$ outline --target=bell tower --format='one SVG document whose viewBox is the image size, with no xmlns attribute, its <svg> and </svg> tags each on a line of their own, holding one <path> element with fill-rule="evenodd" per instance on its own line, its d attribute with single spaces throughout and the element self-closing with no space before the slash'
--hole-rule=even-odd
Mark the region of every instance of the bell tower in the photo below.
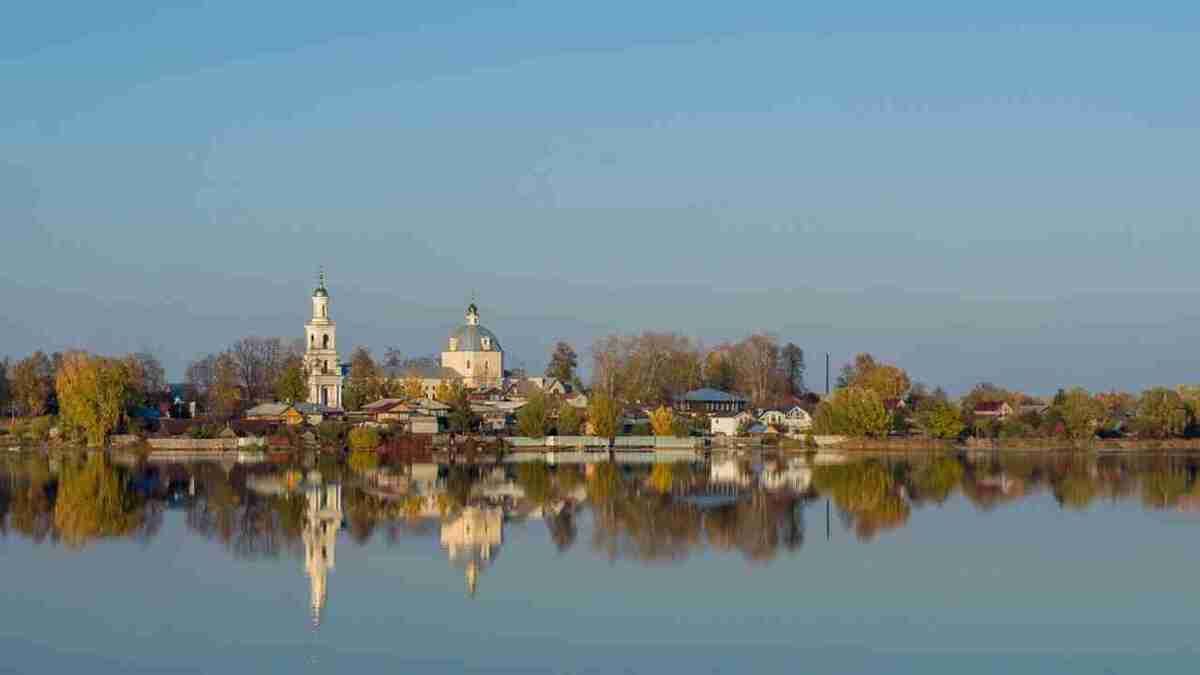
<svg viewBox="0 0 1200 675">
<path fill-rule="evenodd" d="M 336 332 L 336 325 L 329 317 L 329 297 L 323 268 L 319 276 L 319 283 L 312 295 L 312 316 L 305 326 L 305 350 L 304 362 L 308 377 L 309 393 L 308 402 L 335 408 L 341 408 L 343 381 L 337 349 Z"/>
</svg>

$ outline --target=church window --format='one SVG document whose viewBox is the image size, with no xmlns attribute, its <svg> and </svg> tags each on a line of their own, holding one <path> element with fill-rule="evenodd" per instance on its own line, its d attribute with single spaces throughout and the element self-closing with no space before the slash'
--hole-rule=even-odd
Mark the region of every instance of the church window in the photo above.
<svg viewBox="0 0 1200 675">
<path fill-rule="evenodd" d="M 315 347 L 315 335 L 310 335 L 310 346 Z"/>
<path fill-rule="evenodd" d="M 329 341 L 329 336 L 330 335 L 327 334 L 323 335 L 323 348 L 328 349 L 330 340 Z"/>
</svg>

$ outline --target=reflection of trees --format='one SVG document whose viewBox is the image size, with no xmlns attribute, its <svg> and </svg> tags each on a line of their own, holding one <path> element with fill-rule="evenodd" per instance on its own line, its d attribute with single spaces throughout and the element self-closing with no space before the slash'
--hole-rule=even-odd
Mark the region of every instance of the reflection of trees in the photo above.
<svg viewBox="0 0 1200 675">
<path fill-rule="evenodd" d="M 781 548 L 794 552 L 802 545 L 804 528 L 798 498 L 789 494 L 772 495 L 764 491 L 754 491 L 735 503 L 705 508 L 670 495 L 672 488 L 702 483 L 705 475 L 687 464 L 657 464 L 644 479 L 626 480 L 618 468 L 611 464 L 593 466 L 588 488 L 594 515 L 593 548 L 611 559 L 630 558 L 645 562 L 668 562 L 682 560 L 706 543 L 719 550 L 738 550 L 750 561 L 765 561 L 774 558 Z"/>
<path fill-rule="evenodd" d="M 874 459 L 850 464 L 817 467 L 814 473 L 813 485 L 820 491 L 828 494 L 841 511 L 846 521 L 854 525 L 857 536 L 864 541 L 873 539 L 879 532 L 903 526 L 911 513 L 907 500 L 899 493 L 899 486 L 887 469 Z"/>
<path fill-rule="evenodd" d="M 578 529 L 575 516 L 575 510 L 573 506 L 567 505 L 556 514 L 548 514 L 545 520 L 551 537 L 559 553 L 565 552 L 573 546 L 578 536 Z"/>
<path fill-rule="evenodd" d="M 277 557 L 285 551 L 298 551 L 300 530 L 303 524 L 303 504 L 296 504 L 295 499 L 303 500 L 303 496 L 263 496 L 246 489 L 245 476 L 240 467 L 236 467 L 227 474 L 219 465 L 201 464 L 196 467 L 193 477 L 196 482 L 198 495 L 188 506 L 185 522 L 189 529 L 211 540 L 217 541 L 239 558 Z"/>
<path fill-rule="evenodd" d="M 1141 500 L 1144 506 L 1151 509 L 1167 509 L 1179 506 L 1181 499 L 1191 491 L 1191 470 L 1183 464 L 1160 460 L 1141 475 Z"/>
<path fill-rule="evenodd" d="M 90 541 L 98 538 L 128 536 L 134 534 L 146 523 L 145 504 L 128 490 L 124 475 L 111 465 L 106 454 L 102 452 L 92 452 L 83 463 L 75 461 L 64 462 L 54 509 L 54 525 L 64 542 L 72 548 L 82 548 Z"/>
<path fill-rule="evenodd" d="M 704 516 L 704 527 L 708 541 L 714 549 L 727 551 L 738 550 L 749 560 L 755 562 L 766 562 L 775 558 L 781 548 L 790 552 L 798 551 L 803 544 L 804 530 L 802 500 L 790 495 L 771 495 L 763 491 L 755 491 L 746 499 L 707 511 Z"/>
<path fill-rule="evenodd" d="M 925 501 L 931 501 L 937 504 L 944 504 L 963 479 L 964 471 L 962 466 L 957 457 L 940 456 L 918 466 L 912 473 L 909 494 L 914 503 Z"/>
<path fill-rule="evenodd" d="M 46 455 L 32 455 L 26 457 L 20 462 L 14 462 L 6 468 L 6 478 L 8 493 L 8 524 L 0 528 L 5 533 L 8 528 L 38 543 L 42 542 L 53 534 L 53 497 L 55 488 Z"/>
</svg>

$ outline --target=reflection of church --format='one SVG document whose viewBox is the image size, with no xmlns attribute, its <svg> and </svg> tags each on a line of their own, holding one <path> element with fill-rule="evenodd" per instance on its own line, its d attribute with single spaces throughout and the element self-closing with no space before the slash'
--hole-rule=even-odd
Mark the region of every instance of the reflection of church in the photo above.
<svg viewBox="0 0 1200 675">
<path fill-rule="evenodd" d="M 334 568 L 336 540 L 343 518 L 341 485 L 337 483 L 325 483 L 318 472 L 309 472 L 304 488 L 307 507 L 302 537 L 305 548 L 305 569 L 311 583 L 311 610 L 314 629 L 319 626 L 326 597 L 327 573 Z"/>
<path fill-rule="evenodd" d="M 473 596 L 476 590 L 479 574 L 487 569 L 494 560 L 502 543 L 503 510 L 498 507 L 477 507 L 472 506 L 465 508 L 455 519 L 442 523 L 441 536 L 441 546 L 447 550 L 451 563 L 464 566 L 468 592 Z"/>
</svg>

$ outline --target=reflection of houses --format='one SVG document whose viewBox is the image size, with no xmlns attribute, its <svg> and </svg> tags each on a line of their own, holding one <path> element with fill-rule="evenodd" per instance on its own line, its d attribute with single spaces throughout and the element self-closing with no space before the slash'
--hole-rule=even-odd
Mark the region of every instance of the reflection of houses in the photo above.
<svg viewBox="0 0 1200 675">
<path fill-rule="evenodd" d="M 324 483 L 320 474 L 314 471 L 307 477 L 304 489 L 307 506 L 302 537 L 305 548 L 305 569 L 311 583 L 311 609 L 314 628 L 319 626 L 326 597 L 327 572 L 334 569 L 336 540 L 343 518 L 341 485 L 337 483 Z"/>
<path fill-rule="evenodd" d="M 723 487 L 731 489 L 735 492 L 739 489 L 749 487 L 752 482 L 752 477 L 743 464 L 736 460 L 729 459 L 718 461 L 714 461 L 710 464 L 709 475 L 709 488 L 719 488 Z"/>
<path fill-rule="evenodd" d="M 441 531 L 441 545 L 447 552 L 452 563 L 465 566 L 465 573 L 469 593 L 474 596 L 478 581 L 478 575 L 488 567 L 494 559 L 502 542 L 503 511 L 497 507 L 482 507 L 468 506 L 452 520 L 443 523 Z"/>
<path fill-rule="evenodd" d="M 798 493 L 806 492 L 810 487 L 812 479 L 812 470 L 801 460 L 795 459 L 783 466 L 775 464 L 765 466 L 759 478 L 761 487 L 769 491 L 788 490 Z"/>
</svg>

